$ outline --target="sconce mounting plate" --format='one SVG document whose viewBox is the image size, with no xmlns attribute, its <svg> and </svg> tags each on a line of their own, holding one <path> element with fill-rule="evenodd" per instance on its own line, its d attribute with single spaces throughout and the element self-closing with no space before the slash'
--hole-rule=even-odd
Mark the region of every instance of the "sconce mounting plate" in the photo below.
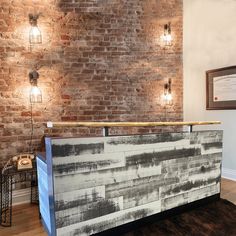
<svg viewBox="0 0 236 236">
<path fill-rule="evenodd" d="M 31 84 L 37 84 L 37 81 L 39 77 L 39 73 L 38 72 L 34 70 L 35 71 L 31 71 L 29 74 L 29 79 Z"/>
</svg>

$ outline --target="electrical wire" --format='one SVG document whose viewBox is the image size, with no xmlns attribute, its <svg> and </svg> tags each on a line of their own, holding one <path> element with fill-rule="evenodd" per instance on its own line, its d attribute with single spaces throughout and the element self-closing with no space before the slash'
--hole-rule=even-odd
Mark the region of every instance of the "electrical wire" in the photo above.
<svg viewBox="0 0 236 236">
<path fill-rule="evenodd" d="M 33 153 L 34 149 L 33 151 L 33 140 L 34 130 L 33 115 L 33 104 L 34 103 L 30 102 L 30 123 L 31 127 L 30 136 L 30 141 L 28 151 L 29 153 Z"/>
</svg>

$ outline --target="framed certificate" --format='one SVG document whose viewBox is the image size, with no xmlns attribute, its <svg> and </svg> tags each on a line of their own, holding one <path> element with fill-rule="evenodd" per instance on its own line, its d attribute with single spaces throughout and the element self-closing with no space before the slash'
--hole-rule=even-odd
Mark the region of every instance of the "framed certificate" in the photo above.
<svg viewBox="0 0 236 236">
<path fill-rule="evenodd" d="M 233 67 L 228 67 L 212 70 L 207 71 L 206 74 L 206 110 L 236 109 L 236 66 L 231 66 Z"/>
</svg>

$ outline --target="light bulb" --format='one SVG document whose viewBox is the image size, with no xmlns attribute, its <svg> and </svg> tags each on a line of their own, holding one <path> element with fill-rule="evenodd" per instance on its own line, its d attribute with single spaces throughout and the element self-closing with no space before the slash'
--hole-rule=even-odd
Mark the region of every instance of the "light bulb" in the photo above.
<svg viewBox="0 0 236 236">
<path fill-rule="evenodd" d="M 169 106 L 172 102 L 172 98 L 173 100 L 172 94 L 168 92 L 166 92 L 165 94 L 164 92 L 163 99 L 165 102 L 165 104 L 169 104 Z"/>
<path fill-rule="evenodd" d="M 169 21 L 169 23 L 164 25 L 164 33 L 162 37 L 163 40 L 166 46 L 170 46 L 172 43 L 171 27 L 171 23 Z"/>
<path fill-rule="evenodd" d="M 39 86 L 35 86 L 35 85 L 31 87 L 30 94 L 30 102 L 33 103 L 41 103 L 42 101 L 42 95 L 41 90 L 37 87 Z"/>
<path fill-rule="evenodd" d="M 166 96 L 166 101 L 169 102 L 172 100 L 172 94 L 168 93 Z"/>
<path fill-rule="evenodd" d="M 167 34 L 163 36 L 163 39 L 165 43 L 165 45 L 171 45 L 172 38 L 171 34 Z"/>
<path fill-rule="evenodd" d="M 37 25 L 32 25 L 29 33 L 29 40 L 30 44 L 41 44 L 42 42 L 42 38 L 41 31 L 39 29 Z"/>
</svg>

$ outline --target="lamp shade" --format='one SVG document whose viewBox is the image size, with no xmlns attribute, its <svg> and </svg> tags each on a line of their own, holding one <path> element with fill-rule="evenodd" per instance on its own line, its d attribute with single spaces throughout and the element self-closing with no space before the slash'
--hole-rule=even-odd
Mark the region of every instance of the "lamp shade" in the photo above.
<svg viewBox="0 0 236 236">
<path fill-rule="evenodd" d="M 29 40 L 30 44 L 41 44 L 42 42 L 42 38 L 41 31 L 39 29 L 37 25 L 32 25 L 29 33 Z"/>
<path fill-rule="evenodd" d="M 172 102 L 173 97 L 172 96 L 172 91 L 171 87 L 172 83 L 170 78 L 167 83 L 164 84 L 164 100 L 166 104 L 171 104 Z"/>
<path fill-rule="evenodd" d="M 42 101 L 42 93 L 40 89 L 39 90 L 38 86 L 34 85 L 31 87 L 30 94 L 30 102 L 33 103 L 41 103 Z"/>
<path fill-rule="evenodd" d="M 169 21 L 169 23 L 164 25 L 164 31 L 163 40 L 166 46 L 168 46 L 172 45 L 172 41 L 171 28 L 171 24 Z"/>
<path fill-rule="evenodd" d="M 172 94 L 170 94 L 169 92 L 166 94 L 164 94 L 164 99 L 167 104 L 169 104 L 172 100 Z"/>
<path fill-rule="evenodd" d="M 172 38 L 171 34 L 168 33 L 164 35 L 163 38 L 163 39 L 165 43 L 166 46 L 167 44 L 167 46 L 172 44 Z"/>
</svg>

